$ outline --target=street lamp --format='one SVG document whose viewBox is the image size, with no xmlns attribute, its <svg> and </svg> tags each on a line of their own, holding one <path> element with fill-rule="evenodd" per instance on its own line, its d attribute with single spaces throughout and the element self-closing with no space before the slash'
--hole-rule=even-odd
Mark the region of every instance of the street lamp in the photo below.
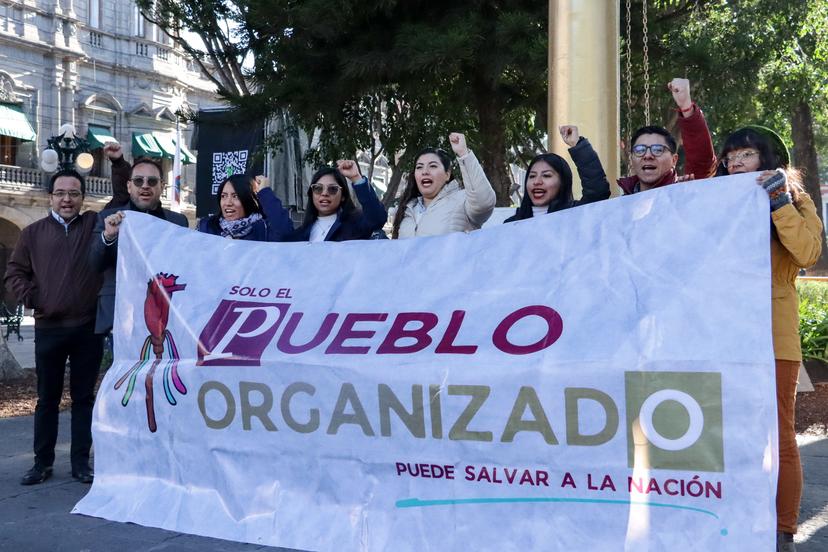
<svg viewBox="0 0 828 552">
<path fill-rule="evenodd" d="M 52 137 L 47 140 L 49 148 L 43 151 L 41 159 L 41 168 L 46 172 L 51 173 L 60 170 L 75 170 L 81 174 L 88 174 L 94 165 L 94 157 L 88 153 L 89 145 L 87 141 L 77 136 L 73 125 L 68 123 L 61 126 L 58 131 L 58 135 Z"/>
</svg>

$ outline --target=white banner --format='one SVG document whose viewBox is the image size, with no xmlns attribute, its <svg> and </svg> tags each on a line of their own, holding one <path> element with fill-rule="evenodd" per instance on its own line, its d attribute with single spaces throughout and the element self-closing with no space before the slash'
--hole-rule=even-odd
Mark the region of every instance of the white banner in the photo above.
<svg viewBox="0 0 828 552">
<path fill-rule="evenodd" d="M 306 244 L 263 244 L 228 240 L 188 231 L 138 213 L 128 212 L 120 237 L 114 363 L 102 383 L 95 411 L 95 483 L 74 512 L 172 530 L 253 543 L 323 551 L 354 550 L 773 550 L 775 539 L 776 417 L 771 325 L 768 199 L 751 174 L 678 185 L 487 230 L 412 240 Z"/>
</svg>

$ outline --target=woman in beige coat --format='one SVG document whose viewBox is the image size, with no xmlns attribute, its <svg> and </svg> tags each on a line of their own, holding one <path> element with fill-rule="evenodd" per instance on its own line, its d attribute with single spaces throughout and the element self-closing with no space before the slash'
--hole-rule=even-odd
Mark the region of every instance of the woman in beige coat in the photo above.
<svg viewBox="0 0 828 552">
<path fill-rule="evenodd" d="M 464 186 L 452 179 L 450 158 L 443 150 L 431 148 L 420 151 L 415 159 L 415 167 L 408 179 L 408 183 L 394 218 L 392 239 L 435 235 L 479 229 L 492 214 L 495 204 L 495 193 L 474 153 L 467 148 L 464 134 L 452 133 L 449 137 L 450 144 L 457 158 Z"/>
<path fill-rule="evenodd" d="M 798 171 L 789 167 L 790 160 L 787 148 L 776 133 L 764 127 L 753 126 L 738 130 L 727 138 L 721 156 L 722 166 L 718 174 L 732 174 L 761 171 L 757 181 L 767 191 L 770 200 L 771 242 L 772 310 L 773 343 L 776 368 L 777 402 L 779 433 L 779 472 L 776 503 L 777 509 L 777 550 L 787 552 L 794 551 L 793 536 L 797 530 L 797 521 L 803 484 L 802 473 L 794 426 L 794 414 L 798 373 L 801 359 L 798 312 L 798 297 L 794 281 L 800 269 L 810 267 L 817 261 L 821 253 L 823 228 L 812 200 L 802 188 Z"/>
</svg>

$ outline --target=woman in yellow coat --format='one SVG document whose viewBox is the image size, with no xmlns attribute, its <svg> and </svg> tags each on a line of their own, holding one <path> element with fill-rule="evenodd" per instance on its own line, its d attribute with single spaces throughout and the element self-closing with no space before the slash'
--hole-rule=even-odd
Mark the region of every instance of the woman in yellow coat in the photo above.
<svg viewBox="0 0 828 552">
<path fill-rule="evenodd" d="M 738 130 L 727 138 L 720 157 L 722 164 L 718 174 L 731 174 L 762 171 L 756 181 L 768 192 L 770 200 L 773 340 L 776 369 L 777 401 L 779 432 L 779 473 L 776 502 L 777 510 L 777 550 L 789 552 L 794 550 L 793 537 L 797 529 L 797 521 L 803 484 L 801 464 L 795 437 L 794 418 L 797 380 L 801 359 L 798 312 L 798 296 L 794 284 L 799 270 L 814 265 L 821 253 L 823 228 L 812 200 L 802 187 L 799 173 L 791 167 L 787 148 L 776 133 L 764 127 L 752 126 Z"/>
</svg>

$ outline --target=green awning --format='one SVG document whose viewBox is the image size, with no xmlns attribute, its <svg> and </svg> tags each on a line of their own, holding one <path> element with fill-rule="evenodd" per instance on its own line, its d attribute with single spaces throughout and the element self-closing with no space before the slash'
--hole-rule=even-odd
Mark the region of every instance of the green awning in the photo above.
<svg viewBox="0 0 828 552">
<path fill-rule="evenodd" d="M 109 128 L 89 124 L 88 131 L 86 139 L 92 149 L 102 148 L 109 142 L 113 142 L 117 143 L 117 140 L 112 136 Z"/>
<path fill-rule="evenodd" d="M 152 133 L 147 133 L 141 134 L 137 133 L 133 133 L 132 148 L 133 157 L 150 157 L 157 158 L 164 157 L 164 154 L 160 148 Z"/>
<path fill-rule="evenodd" d="M 36 141 L 36 134 L 22 109 L 16 105 L 4 104 L 0 104 L 0 135 L 8 136 L 19 139 L 23 141 Z"/>
<path fill-rule="evenodd" d="M 171 134 L 153 133 L 153 136 L 156 140 L 160 148 L 164 153 L 164 157 L 174 160 L 176 147 L 176 140 Z M 183 164 L 190 164 L 195 163 L 195 156 L 182 143 L 181 147 L 182 161 Z"/>
</svg>

